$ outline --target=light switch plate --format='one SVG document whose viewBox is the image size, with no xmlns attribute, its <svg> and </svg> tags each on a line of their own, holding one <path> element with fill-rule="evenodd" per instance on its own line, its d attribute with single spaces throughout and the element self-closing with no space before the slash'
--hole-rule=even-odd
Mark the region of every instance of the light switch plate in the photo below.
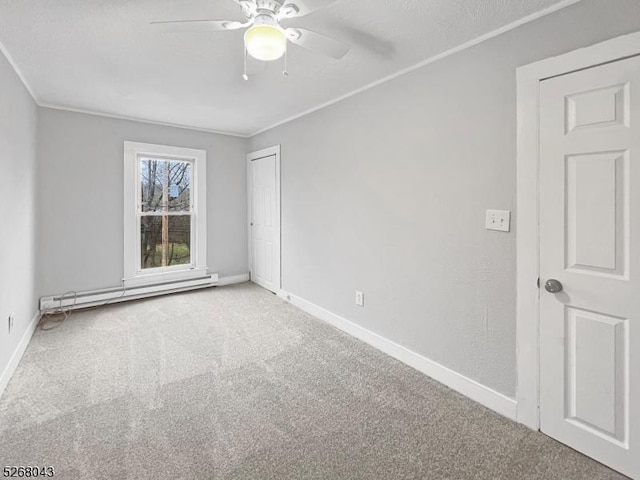
<svg viewBox="0 0 640 480">
<path fill-rule="evenodd" d="M 486 223 L 485 228 L 488 230 L 493 230 L 505 232 L 510 232 L 510 211 L 498 210 L 486 210 Z"/>
</svg>

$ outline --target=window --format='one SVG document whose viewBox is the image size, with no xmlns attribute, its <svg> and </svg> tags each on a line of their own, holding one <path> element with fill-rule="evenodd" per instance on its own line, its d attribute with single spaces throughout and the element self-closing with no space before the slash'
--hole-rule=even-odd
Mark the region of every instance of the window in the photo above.
<svg viewBox="0 0 640 480">
<path fill-rule="evenodd" d="M 206 273 L 206 152 L 201 150 L 125 142 L 125 240 L 125 285 L 138 285 L 201 277 Z"/>
<path fill-rule="evenodd" d="M 192 172 L 191 161 L 186 160 L 182 161 L 144 157 L 138 157 L 138 176 L 140 187 L 140 202 L 137 207 L 140 229 L 140 268 L 145 270 L 183 265 L 192 265 L 191 246 L 191 237 L 193 216 L 190 195 L 191 176 Z"/>
</svg>

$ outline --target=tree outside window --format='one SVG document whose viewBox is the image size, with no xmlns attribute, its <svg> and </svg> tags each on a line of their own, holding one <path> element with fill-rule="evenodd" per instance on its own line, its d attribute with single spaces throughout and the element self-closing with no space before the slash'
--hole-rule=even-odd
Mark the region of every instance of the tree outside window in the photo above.
<svg viewBox="0 0 640 480">
<path fill-rule="evenodd" d="M 192 202 L 192 164 L 188 161 L 139 157 L 140 187 L 140 249 L 141 269 L 146 269 L 191 264 Z"/>
</svg>

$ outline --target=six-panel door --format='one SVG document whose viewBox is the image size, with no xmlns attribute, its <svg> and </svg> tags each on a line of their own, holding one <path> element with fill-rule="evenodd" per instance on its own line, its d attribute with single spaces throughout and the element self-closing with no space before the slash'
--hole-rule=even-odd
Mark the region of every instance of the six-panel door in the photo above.
<svg viewBox="0 0 640 480">
<path fill-rule="evenodd" d="M 640 335 L 640 194 L 640 56 L 542 81 L 540 94 L 540 268 L 542 285 L 551 278 L 563 284 L 563 292 L 549 293 L 542 288 L 540 294 L 540 417 L 543 432 L 634 478 L 640 478 Z"/>
<path fill-rule="evenodd" d="M 252 192 L 251 219 L 252 281 L 272 291 L 277 291 L 276 279 L 277 267 L 274 262 L 279 262 L 276 250 L 277 246 L 275 236 L 279 234 L 278 225 L 276 175 L 276 156 L 273 155 L 251 161 L 251 184 Z"/>
</svg>

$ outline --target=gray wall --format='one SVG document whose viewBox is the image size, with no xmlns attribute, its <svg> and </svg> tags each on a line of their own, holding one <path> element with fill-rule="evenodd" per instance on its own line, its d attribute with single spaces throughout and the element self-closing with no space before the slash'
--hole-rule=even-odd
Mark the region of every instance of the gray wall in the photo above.
<svg viewBox="0 0 640 480">
<path fill-rule="evenodd" d="M 36 154 L 37 106 L 4 56 L 0 52 L 0 376 L 5 369 L 20 340 L 37 310 L 35 246 L 36 236 Z M 15 313 L 14 330 L 8 335 L 8 318 L 11 313 Z"/>
<path fill-rule="evenodd" d="M 117 119 L 42 108 L 39 112 L 39 176 L 41 233 L 38 246 L 39 253 L 40 295 L 58 294 L 70 290 L 82 291 L 120 285 L 123 274 L 123 145 L 125 140 L 202 149 L 207 150 L 208 265 L 211 271 L 226 276 L 247 272 L 246 221 L 246 139 Z"/>
<path fill-rule="evenodd" d="M 283 288 L 511 397 L 516 391 L 515 310 L 515 229 L 508 234 L 483 230 L 485 209 L 515 210 L 516 158 L 516 67 L 640 29 L 640 2 L 633 0 L 587 0 L 334 105 L 253 138 L 250 149 L 255 150 L 276 144 L 282 144 L 282 236 Z M 355 289 L 365 291 L 365 309 L 354 306 Z"/>
</svg>

